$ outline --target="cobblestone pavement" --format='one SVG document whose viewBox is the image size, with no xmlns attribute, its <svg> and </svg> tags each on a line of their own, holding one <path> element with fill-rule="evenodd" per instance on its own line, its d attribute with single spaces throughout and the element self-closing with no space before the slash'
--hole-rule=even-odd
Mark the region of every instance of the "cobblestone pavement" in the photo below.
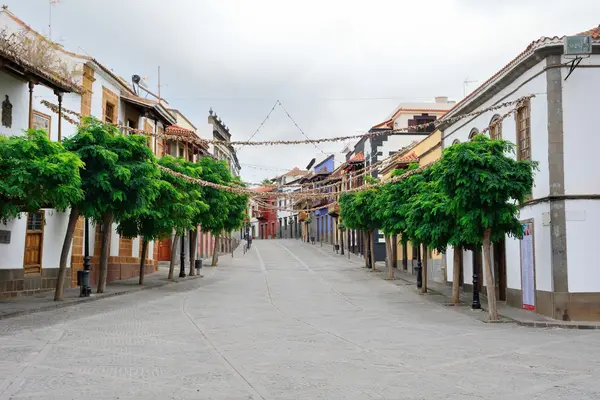
<svg viewBox="0 0 600 400">
<path fill-rule="evenodd" d="M 0 400 L 13 399 L 223 399 L 227 400 L 290 399 L 600 399 L 600 334 L 596 331 L 522 328 L 509 324 L 484 324 L 468 316 L 430 302 L 413 292 L 413 288 L 386 282 L 341 257 L 295 240 L 256 241 L 249 254 L 222 258 L 222 267 L 204 269 L 205 278 L 71 307 L 0 321 Z"/>
</svg>

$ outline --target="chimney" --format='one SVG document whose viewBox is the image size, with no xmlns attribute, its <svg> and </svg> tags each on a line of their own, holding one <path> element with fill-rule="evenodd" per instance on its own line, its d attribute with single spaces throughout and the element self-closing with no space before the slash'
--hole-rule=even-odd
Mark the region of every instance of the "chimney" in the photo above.
<svg viewBox="0 0 600 400">
<path fill-rule="evenodd" d="M 448 97 L 446 96 L 439 96 L 435 97 L 435 103 L 448 103 Z"/>
</svg>

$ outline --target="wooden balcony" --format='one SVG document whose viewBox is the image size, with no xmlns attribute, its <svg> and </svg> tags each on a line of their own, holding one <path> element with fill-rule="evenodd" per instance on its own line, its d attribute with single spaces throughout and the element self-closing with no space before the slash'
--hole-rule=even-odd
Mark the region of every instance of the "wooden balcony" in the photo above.
<svg viewBox="0 0 600 400">
<path fill-rule="evenodd" d="M 328 208 L 328 214 L 333 217 L 338 217 L 340 213 L 340 208 L 338 204 L 333 204 L 335 205 L 330 205 Z"/>
</svg>

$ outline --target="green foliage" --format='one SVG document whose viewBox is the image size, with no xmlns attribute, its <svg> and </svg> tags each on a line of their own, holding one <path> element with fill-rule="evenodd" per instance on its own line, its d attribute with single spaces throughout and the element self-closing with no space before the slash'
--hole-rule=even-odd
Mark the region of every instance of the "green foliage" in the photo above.
<svg viewBox="0 0 600 400">
<path fill-rule="evenodd" d="M 225 231 L 231 231 L 240 229 L 244 224 L 249 196 L 231 193 L 228 193 L 229 199 L 228 215 L 224 225 Z M 244 185 L 238 177 L 232 179 L 232 186 L 241 187 L 245 187 L 245 183 Z"/>
<path fill-rule="evenodd" d="M 379 188 L 373 188 L 354 193 L 342 194 L 339 199 L 340 209 L 340 216 L 343 221 L 346 228 L 364 231 L 371 231 L 377 229 L 380 222 L 376 212 L 377 206 L 376 199 L 379 192 Z"/>
<path fill-rule="evenodd" d="M 117 230 L 122 236 L 129 237 L 142 236 L 147 240 L 159 239 L 170 236 L 174 229 L 179 236 L 186 229 L 197 229 L 195 223 L 200 215 L 208 211 L 208 205 L 204 202 L 200 188 L 197 184 L 190 182 L 182 178 L 161 170 L 160 177 L 154 183 L 157 187 L 158 194 L 148 206 L 138 210 L 122 219 L 119 224 Z M 157 161 L 160 165 L 193 178 L 200 178 L 202 169 L 198 164 L 196 164 L 182 159 L 166 156 Z"/>
<path fill-rule="evenodd" d="M 235 229 L 239 227 L 245 217 L 245 210 L 247 199 L 244 203 L 243 212 L 240 211 L 240 206 L 234 194 L 225 191 L 207 187 L 200 187 L 210 211 L 201 215 L 197 221 L 203 230 L 215 233 L 219 233 L 224 230 Z M 202 168 L 202 174 L 201 179 L 206 181 L 223 185 L 239 185 L 239 181 L 236 183 L 234 182 L 229 169 L 225 161 L 205 157 L 199 160 L 199 164 Z"/>
<path fill-rule="evenodd" d="M 518 204 L 523 202 L 530 193 L 533 185 L 533 172 L 537 167 L 537 163 L 529 161 L 517 161 L 505 154 L 514 152 L 514 145 L 506 141 L 490 139 L 483 135 L 477 135 L 472 141 L 454 145 L 445 149 L 439 164 L 439 179 L 440 189 L 444 191 L 451 200 L 451 210 L 462 233 L 462 240 L 467 243 L 480 244 L 485 230 L 490 228 L 492 232 L 491 241 L 494 242 L 504 238 L 505 234 L 521 239 L 523 233 L 521 225 L 517 217 L 519 211 Z"/>
<path fill-rule="evenodd" d="M 81 187 L 80 170 L 84 164 L 77 155 L 66 151 L 62 144 L 50 141 L 46 132 L 42 130 L 29 130 L 25 136 L 0 137 L 0 221 L 4 223 L 11 219 L 19 216 L 21 212 L 36 211 L 44 207 L 50 207 L 62 211 L 66 210 L 71 204 L 79 201 L 84 197 Z"/>
<path fill-rule="evenodd" d="M 421 173 L 410 176 L 406 181 L 412 181 L 415 190 L 407 200 L 403 209 L 405 220 L 405 236 L 414 243 L 425 243 L 429 247 L 441 252 L 445 252 L 447 245 L 460 241 L 460 231 L 457 229 L 454 216 L 451 211 L 450 198 L 440 189 L 439 174 L 439 164 L 435 164 Z"/>
<path fill-rule="evenodd" d="M 85 195 L 82 201 L 77 204 L 84 215 L 99 221 L 106 212 L 112 213 L 116 221 L 134 215 L 141 210 L 148 208 L 159 193 L 158 181 L 160 173 L 155 163 L 153 154 L 147 146 L 145 137 L 137 135 L 122 135 L 116 127 L 101 122 L 91 117 L 87 117 L 79 128 L 77 134 L 64 140 L 64 145 L 66 149 L 78 155 L 85 164 L 85 169 L 81 170 L 82 187 Z"/>
</svg>

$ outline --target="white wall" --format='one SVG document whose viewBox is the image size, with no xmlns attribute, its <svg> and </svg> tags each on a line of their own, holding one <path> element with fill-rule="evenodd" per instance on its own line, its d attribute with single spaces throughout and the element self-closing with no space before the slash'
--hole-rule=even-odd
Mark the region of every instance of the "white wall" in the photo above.
<svg viewBox="0 0 600 400">
<path fill-rule="evenodd" d="M 491 106 L 495 103 L 516 100 L 520 97 L 530 94 L 537 94 L 531 101 L 531 125 L 532 159 L 539 163 L 539 170 L 535 174 L 535 186 L 533 190 L 533 199 L 549 196 L 548 147 L 548 135 L 547 120 L 548 122 L 546 91 L 546 75 L 542 73 L 525 84 L 525 81 L 544 69 L 546 64 L 545 60 L 539 63 L 481 106 L 478 109 L 483 109 Z M 493 116 L 497 114 L 502 115 L 513 107 L 507 107 L 499 110 L 487 112 L 470 121 L 470 118 L 462 119 L 446 129 L 443 134 L 443 148 L 449 147 L 456 138 L 461 142 L 468 141 L 472 128 L 476 128 L 480 131 L 489 126 Z M 516 144 L 516 122 L 513 115 L 503 120 L 502 127 L 503 138 Z M 506 94 L 511 92 L 524 83 L 524 85 L 506 99 L 501 100 Z"/>
<path fill-rule="evenodd" d="M 552 280 L 551 257 L 551 231 L 550 226 L 544 223 L 544 214 L 549 214 L 550 210 L 549 203 L 542 203 L 524 207 L 520 211 L 519 219 L 522 221 L 533 219 L 534 223 L 534 261 L 536 284 L 536 289 L 544 291 L 552 291 L 553 287 Z M 506 257 L 507 279 L 507 288 L 521 289 L 521 255 L 520 240 L 508 237 L 506 237 Z"/>
<path fill-rule="evenodd" d="M 140 239 L 141 238 L 137 237 L 132 240 L 132 257 L 140 257 Z"/>
<path fill-rule="evenodd" d="M 565 194 L 600 194 L 600 180 L 592 178 L 600 168 L 600 158 L 597 153 L 600 148 L 600 139 L 596 117 L 600 108 L 600 68 L 579 68 L 573 72 L 567 81 L 562 81 L 563 91 L 563 122 L 564 136 Z M 580 66 L 600 64 L 600 55 L 593 55 L 589 58 L 583 59 Z M 563 79 L 569 69 L 562 69 Z M 569 61 L 563 58 L 563 62 Z"/>
<path fill-rule="evenodd" d="M 93 116 L 101 120 L 103 119 L 103 114 L 102 110 L 103 106 L 103 86 L 118 96 L 120 95 L 120 87 L 115 83 L 113 79 L 107 76 L 103 71 L 96 69 L 94 77 L 95 77 L 92 88 L 93 92 L 92 96 L 91 113 Z M 123 104 L 118 104 L 119 109 L 118 111 L 119 119 L 121 119 Z"/>
<path fill-rule="evenodd" d="M 48 101 L 54 104 L 58 105 L 58 99 L 52 89 L 40 85 L 36 85 L 33 92 L 34 96 L 33 108 L 34 110 L 50 116 L 51 118 L 51 122 L 50 137 L 52 141 L 58 141 L 58 114 L 52 111 L 40 102 L 44 100 Z M 63 107 L 67 109 L 79 112 L 81 111 L 81 96 L 76 93 L 65 93 L 63 96 Z M 76 126 L 70 123 L 63 118 L 61 130 L 62 138 L 73 136 L 76 132 Z M 72 115 L 65 113 L 66 116 L 72 119 L 78 119 Z"/>
<path fill-rule="evenodd" d="M 116 231 L 117 226 L 116 222 L 112 224 L 111 235 L 110 251 L 109 255 L 112 256 L 118 256 L 119 254 L 120 237 Z"/>
<path fill-rule="evenodd" d="M 567 246 L 568 280 L 569 292 L 600 292 L 600 270 L 596 256 L 595 250 L 600 242 L 600 201 L 596 200 L 565 200 L 566 218 Z"/>
<path fill-rule="evenodd" d="M 13 106 L 12 111 L 12 124 L 11 128 L 7 128 L 0 123 L 0 134 L 8 136 L 18 135 L 22 135 L 24 130 L 28 128 L 29 115 L 28 84 L 9 75 L 3 72 L 0 72 L 0 103 L 6 100 L 6 95 L 9 95 L 9 100 Z"/>
<path fill-rule="evenodd" d="M 59 268 L 60 256 L 69 218 L 70 211 L 66 212 L 58 212 L 52 209 L 47 209 L 45 212 L 45 224 L 43 238 L 42 268 Z M 67 266 L 70 266 L 70 258 L 69 256 Z"/>
<path fill-rule="evenodd" d="M 483 109 L 491 106 L 495 103 L 510 101 L 529 94 L 537 94 L 531 101 L 531 124 L 532 160 L 539 162 L 539 171 L 535 171 L 535 186 L 532 191 L 533 199 L 549 196 L 548 135 L 547 125 L 548 117 L 546 93 L 546 77 L 545 72 L 535 77 L 533 76 L 542 71 L 546 64 L 545 59 L 533 67 L 508 86 L 478 108 Z M 535 205 L 523 208 L 520 213 L 520 220 L 534 219 L 534 236 L 536 279 L 536 286 L 538 290 L 552 290 L 552 280 L 550 258 L 550 228 L 542 226 L 543 214 L 549 212 L 549 205 L 545 203 Z M 485 113 L 473 119 L 464 118 L 444 130 L 442 142 L 444 148 L 449 147 L 456 138 L 461 142 L 468 141 L 471 130 L 476 127 L 480 132 L 489 125 L 494 115 L 502 115 L 511 109 L 507 108 Z M 520 241 L 506 237 L 506 248 L 507 287 L 517 289 L 521 287 Z M 503 138 L 516 144 L 516 122 L 513 115 L 503 120 L 502 129 Z M 471 283 L 472 269 L 472 252 L 466 250 L 463 255 L 464 277 L 466 283 Z M 453 259 L 453 252 L 450 247 L 446 253 L 448 281 L 452 281 Z M 515 93 L 504 99 L 502 98 L 523 84 Z"/>
<path fill-rule="evenodd" d="M 27 214 L 23 213 L 20 219 L 16 219 L 9 221 L 7 225 L 0 224 L 0 230 L 11 230 L 11 239 L 10 244 L 0 244 L 0 269 L 10 269 L 21 268 L 23 267 L 25 246 L 26 224 L 26 220 Z"/>
</svg>

